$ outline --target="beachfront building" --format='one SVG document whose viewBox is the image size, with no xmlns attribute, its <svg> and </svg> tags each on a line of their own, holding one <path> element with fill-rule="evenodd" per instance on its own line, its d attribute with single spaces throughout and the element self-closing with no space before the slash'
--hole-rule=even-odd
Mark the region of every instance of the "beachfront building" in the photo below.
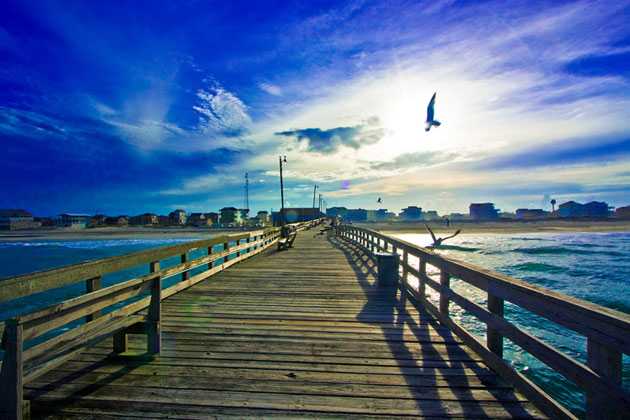
<svg viewBox="0 0 630 420">
<path fill-rule="evenodd" d="M 469 215 L 460 213 L 451 213 L 446 216 L 449 220 L 467 220 L 469 217 Z"/>
<path fill-rule="evenodd" d="M 203 214 L 205 218 L 205 219 L 210 221 L 212 225 L 220 223 L 219 222 L 219 214 L 215 212 L 208 212 Z"/>
<path fill-rule="evenodd" d="M 550 213 L 541 209 L 516 209 L 516 219 L 540 219 L 547 218 Z"/>
<path fill-rule="evenodd" d="M 605 202 L 592 201 L 584 205 L 585 211 L 585 216 L 604 217 L 608 217 L 614 210 L 614 208 L 610 206 Z"/>
<path fill-rule="evenodd" d="M 171 224 L 180 225 L 184 225 L 186 224 L 187 216 L 185 211 L 180 209 L 177 209 L 169 214 L 169 221 Z"/>
<path fill-rule="evenodd" d="M 625 206 L 623 207 L 617 207 L 614 213 L 614 217 L 625 218 L 630 218 L 630 206 Z"/>
<path fill-rule="evenodd" d="M 212 225 L 212 221 L 209 219 L 207 219 L 205 214 L 203 213 L 192 213 L 187 216 L 186 224 L 193 226 L 202 227 L 207 227 Z"/>
<path fill-rule="evenodd" d="M 118 216 L 112 217 L 108 217 L 106 220 L 106 224 L 111 226 L 124 227 L 128 226 L 130 217 L 125 215 L 120 215 Z"/>
<path fill-rule="evenodd" d="M 469 207 L 469 215 L 472 220 L 493 220 L 499 218 L 500 210 L 495 208 L 493 203 L 472 203 Z"/>
<path fill-rule="evenodd" d="M 348 209 L 346 213 L 345 219 L 347 219 L 354 222 L 364 222 L 368 220 L 368 211 L 365 209 Z"/>
<path fill-rule="evenodd" d="M 82 214 L 64 213 L 65 214 L 60 214 L 55 217 L 55 226 L 58 227 L 82 228 L 86 228 L 90 222 L 91 216 L 86 214 Z"/>
<path fill-rule="evenodd" d="M 246 223 L 249 218 L 249 209 L 238 209 L 234 207 L 225 207 L 220 210 L 219 215 L 219 223 L 224 224 L 229 224 L 242 225 Z"/>
<path fill-rule="evenodd" d="M 337 218 L 341 219 L 345 217 L 348 211 L 348 209 L 344 207 L 333 207 L 326 209 L 326 217 L 329 218 Z"/>
<path fill-rule="evenodd" d="M 438 211 L 427 211 L 423 213 L 423 219 L 426 220 L 435 220 L 440 218 L 440 217 L 437 212 Z"/>
<path fill-rule="evenodd" d="M 406 208 L 402 209 L 402 211 L 399 215 L 402 220 L 407 221 L 417 220 L 421 220 L 423 216 L 422 208 L 417 206 L 409 206 Z"/>
<path fill-rule="evenodd" d="M 6 230 L 23 229 L 33 228 L 36 227 L 33 215 L 21 209 L 0 209 L 0 229 Z"/>
<path fill-rule="evenodd" d="M 128 222 L 132 225 L 146 225 L 144 226 L 157 225 L 158 223 L 158 218 L 157 214 L 146 213 L 136 216 L 130 217 Z"/>
<path fill-rule="evenodd" d="M 395 218 L 395 214 L 392 212 L 388 212 L 387 209 L 381 209 L 373 211 L 373 220 L 377 222 L 382 222 L 392 220 Z"/>
<path fill-rule="evenodd" d="M 265 211 L 258 211 L 256 218 L 258 219 L 258 223 L 259 223 L 262 225 L 268 225 L 270 222 L 270 217 L 269 212 Z"/>
<path fill-rule="evenodd" d="M 308 208 L 284 208 L 284 217 L 285 223 L 295 223 L 308 221 L 318 219 L 325 216 L 318 208 L 306 207 Z M 275 226 L 281 225 L 282 221 L 282 209 L 281 211 L 272 213 L 272 221 Z"/>
</svg>

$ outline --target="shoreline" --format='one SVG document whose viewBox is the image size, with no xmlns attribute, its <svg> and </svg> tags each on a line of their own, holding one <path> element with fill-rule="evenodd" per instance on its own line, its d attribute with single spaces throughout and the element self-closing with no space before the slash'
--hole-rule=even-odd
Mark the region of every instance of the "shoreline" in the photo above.
<svg viewBox="0 0 630 420">
<path fill-rule="evenodd" d="M 579 220 L 520 220 L 498 221 L 483 221 L 479 222 L 467 221 L 451 221 L 448 228 L 444 220 L 426 221 L 427 225 L 436 233 L 445 234 L 452 233 L 461 228 L 461 234 L 507 234 L 530 233 L 562 233 L 575 232 L 598 233 L 613 233 L 630 232 L 630 220 L 609 219 L 605 220 L 595 220 L 591 219 Z M 354 226 L 366 228 L 383 232 L 400 234 L 409 233 L 428 233 L 423 220 L 416 222 L 355 223 Z"/>
<path fill-rule="evenodd" d="M 0 242 L 25 242 L 43 240 L 99 240 L 145 238 L 184 237 L 205 237 L 235 234 L 262 228 L 244 230 L 237 228 L 163 227 L 137 227 L 111 227 L 80 229 L 66 228 L 47 228 L 12 230 L 0 230 Z M 426 222 L 436 234 L 451 234 L 461 228 L 461 234 L 499 234 L 580 232 L 601 233 L 630 232 L 630 219 L 607 219 L 603 220 L 591 219 L 567 219 L 563 220 L 520 220 L 486 221 L 477 222 L 469 221 L 451 221 L 449 226 L 442 220 L 435 220 Z M 417 233 L 428 234 L 424 221 L 414 221 L 412 222 L 376 222 L 354 223 L 353 226 L 366 228 L 386 233 L 396 234 Z"/>
</svg>

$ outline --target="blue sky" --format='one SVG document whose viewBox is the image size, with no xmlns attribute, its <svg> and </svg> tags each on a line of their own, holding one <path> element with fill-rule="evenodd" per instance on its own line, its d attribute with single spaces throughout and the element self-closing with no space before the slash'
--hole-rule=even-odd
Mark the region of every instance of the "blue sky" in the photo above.
<svg viewBox="0 0 630 420">
<path fill-rule="evenodd" d="M 244 205 L 244 174 L 250 173 L 250 207 L 254 211 L 280 208 L 278 155 L 288 156 L 284 171 L 286 206 L 310 206 L 315 182 L 329 206 L 384 208 L 397 212 L 409 204 L 444 213 L 467 212 L 469 203 L 491 201 L 504 210 L 549 207 L 548 200 L 605 201 L 614 206 L 630 205 L 630 2 L 626 1 L 484 1 L 355 1 L 343 2 L 273 1 L 105 2 L 4 0 L 0 6 L 0 175 L 3 179 L 0 208 L 22 208 L 42 216 L 64 212 L 121 214 L 166 213 L 180 207 L 191 213 Z M 435 116 L 443 125 L 424 132 L 427 104 L 434 91 L 437 95 Z"/>
</svg>

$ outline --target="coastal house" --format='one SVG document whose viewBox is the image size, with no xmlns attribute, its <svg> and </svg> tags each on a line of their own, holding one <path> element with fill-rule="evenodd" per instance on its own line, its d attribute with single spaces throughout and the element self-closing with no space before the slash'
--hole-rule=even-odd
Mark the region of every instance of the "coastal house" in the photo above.
<svg viewBox="0 0 630 420">
<path fill-rule="evenodd" d="M 317 219 L 325 215 L 317 208 L 308 207 L 306 208 L 284 208 L 284 219 L 286 223 L 294 223 L 308 221 L 312 220 Z M 282 209 L 281 211 L 272 213 L 272 220 L 274 225 L 280 225 L 282 222 Z"/>
<path fill-rule="evenodd" d="M 187 218 L 186 213 L 184 210 L 178 209 L 169 214 L 169 221 L 171 224 L 180 225 L 185 225 L 186 223 Z"/>
<path fill-rule="evenodd" d="M 541 209 L 522 209 L 516 209 L 516 219 L 542 219 L 548 217 L 549 212 L 545 211 Z"/>
<path fill-rule="evenodd" d="M 617 207 L 614 213 L 614 217 L 625 218 L 630 218 L 630 206 L 625 206 L 623 207 Z"/>
<path fill-rule="evenodd" d="M 136 225 L 146 225 L 144 226 L 157 225 L 158 223 L 158 216 L 155 214 L 149 213 L 145 213 L 140 215 L 131 217 L 129 219 L 129 224 Z"/>
<path fill-rule="evenodd" d="M 402 211 L 399 215 L 402 220 L 407 221 L 417 220 L 421 220 L 423 215 L 422 208 L 417 206 L 409 206 L 406 208 L 402 209 Z"/>
<path fill-rule="evenodd" d="M 85 214 L 64 213 L 56 216 L 55 219 L 55 226 L 58 227 L 82 228 L 86 228 L 90 222 L 92 216 Z"/>
<path fill-rule="evenodd" d="M 574 201 L 570 201 L 563 203 L 558 206 L 558 217 L 580 217 L 584 215 L 584 206 L 581 204 Z"/>
<path fill-rule="evenodd" d="M 368 212 L 366 209 L 362 209 L 358 208 L 360 209 L 349 209 L 347 210 L 345 218 L 352 221 L 357 222 L 364 222 L 368 220 Z"/>
<path fill-rule="evenodd" d="M 262 225 L 268 225 L 270 222 L 270 217 L 269 212 L 265 211 L 258 211 L 256 218 L 258 219 L 258 223 L 259 223 Z"/>
<path fill-rule="evenodd" d="M 111 226 L 124 227 L 128 226 L 130 218 L 128 216 L 124 215 L 120 215 L 118 216 L 112 217 L 108 217 L 106 220 L 106 224 Z"/>
<path fill-rule="evenodd" d="M 90 225 L 93 226 L 101 226 L 106 224 L 106 219 L 107 221 L 108 216 L 102 214 L 98 214 L 93 216 L 92 216 L 90 220 Z"/>
<path fill-rule="evenodd" d="M 381 209 L 373 211 L 373 220 L 379 222 L 381 222 L 391 220 L 395 218 L 395 214 L 392 212 L 388 212 L 387 209 Z"/>
<path fill-rule="evenodd" d="M 614 208 L 610 206 L 605 202 L 591 201 L 591 202 L 584 204 L 584 215 L 588 216 L 601 217 L 607 217 L 613 212 Z"/>
<path fill-rule="evenodd" d="M 21 209 L 0 209 L 0 229 L 6 230 L 23 229 L 33 228 L 36 227 L 33 215 Z"/>
<path fill-rule="evenodd" d="M 495 209 L 494 203 L 471 203 L 469 207 L 469 215 L 472 220 L 494 220 L 499 218 L 500 209 Z"/>
<path fill-rule="evenodd" d="M 219 223 L 224 224 L 232 224 L 241 225 L 245 224 L 249 217 L 249 209 L 240 209 L 233 207 L 223 207 L 219 212 Z"/>
<path fill-rule="evenodd" d="M 425 220 L 435 220 L 440 218 L 437 212 L 438 211 L 426 211 L 425 213 L 424 211 L 423 218 Z"/>
<path fill-rule="evenodd" d="M 210 225 L 217 224 L 219 223 L 219 214 L 215 212 L 208 212 L 203 214 L 205 218 L 205 219 L 210 221 Z"/>
<path fill-rule="evenodd" d="M 348 209 L 345 207 L 333 207 L 326 209 L 326 217 L 331 218 L 343 218 L 346 216 Z"/>
<path fill-rule="evenodd" d="M 201 227 L 205 227 L 212 226 L 213 223 L 211 219 L 206 217 L 206 213 L 191 213 L 187 218 L 187 224 L 193 226 Z"/>
</svg>

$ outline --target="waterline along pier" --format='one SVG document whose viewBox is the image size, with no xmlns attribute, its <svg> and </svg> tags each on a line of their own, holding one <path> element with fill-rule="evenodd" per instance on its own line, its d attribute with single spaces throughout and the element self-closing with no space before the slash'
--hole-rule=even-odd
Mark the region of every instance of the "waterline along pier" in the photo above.
<svg viewBox="0 0 630 420">
<path fill-rule="evenodd" d="M 41 418 L 326 418 L 349 419 L 407 418 L 577 418 L 502 358 L 507 339 L 585 391 L 585 416 L 589 419 L 630 419 L 630 393 L 622 385 L 622 354 L 630 355 L 630 316 L 464 263 L 444 258 L 426 249 L 368 229 L 342 225 L 323 233 L 315 221 L 295 226 L 299 231 L 292 247 L 279 247 L 280 229 L 275 228 L 183 243 L 0 280 L 0 301 L 9 302 L 62 286 L 84 283 L 85 293 L 5 320 L 2 329 L 4 355 L 0 375 L 2 419 Z M 505 316 L 514 305 L 579 333 L 588 342 L 586 364 L 576 360 L 513 324 Z M 450 314 L 454 304 L 462 308 L 485 327 L 483 340 L 470 332 Z M 451 288 L 454 281 L 462 281 L 488 295 L 485 304 L 476 303 Z M 145 271 L 106 287 L 105 280 L 109 274 L 139 268 Z M 437 303 L 425 296 L 431 290 L 440 295 Z"/>
</svg>

